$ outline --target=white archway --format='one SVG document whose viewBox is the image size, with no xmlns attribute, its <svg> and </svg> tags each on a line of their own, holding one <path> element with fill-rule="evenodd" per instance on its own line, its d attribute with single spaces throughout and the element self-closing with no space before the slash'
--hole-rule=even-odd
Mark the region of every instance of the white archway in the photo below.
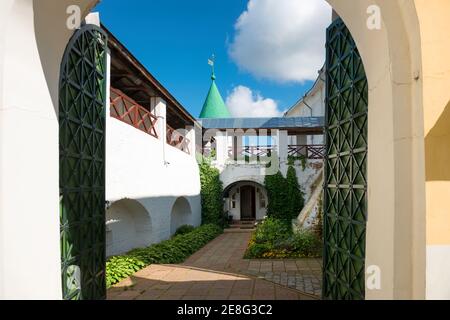
<svg viewBox="0 0 450 320">
<path fill-rule="evenodd" d="M 136 248 L 146 247 L 151 243 L 152 235 L 152 226 L 150 216 L 148 212 L 138 201 L 126 199 L 114 203 L 111 207 L 107 209 L 106 216 L 106 250 L 107 256 L 122 254 Z"/>
<path fill-rule="evenodd" d="M 362 0 L 356 1 L 326 0 L 343 20 L 353 36 L 364 63 L 369 87 L 368 142 L 368 217 L 366 237 L 366 266 L 377 266 L 382 270 L 381 290 L 366 290 L 366 299 L 421 299 L 425 297 L 425 177 L 423 133 L 422 68 L 421 43 L 418 17 L 414 1 L 403 1 Z M 372 30 L 367 27 L 367 21 L 369 17 L 368 8 L 377 4 L 381 11 L 382 27 L 378 30 Z"/>
<path fill-rule="evenodd" d="M 175 202 L 172 208 L 171 213 L 171 217 L 170 230 L 172 236 L 176 232 L 178 228 L 184 225 L 192 225 L 192 212 L 191 207 L 188 200 L 183 197 L 179 197 Z"/>
</svg>

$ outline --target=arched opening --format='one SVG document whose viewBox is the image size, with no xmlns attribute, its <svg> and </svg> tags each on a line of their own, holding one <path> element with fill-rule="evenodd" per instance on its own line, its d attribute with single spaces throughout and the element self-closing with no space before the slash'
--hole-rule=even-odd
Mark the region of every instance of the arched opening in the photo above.
<svg viewBox="0 0 450 320">
<path fill-rule="evenodd" d="M 266 216 L 268 199 L 267 196 L 267 192 L 264 186 L 258 183 L 250 181 L 239 181 L 229 185 L 229 186 L 224 189 L 225 208 L 224 208 L 230 218 L 234 221 L 249 221 L 262 220 Z"/>
<path fill-rule="evenodd" d="M 150 216 L 148 212 L 138 201 L 126 199 L 114 203 L 106 212 L 106 252 L 107 256 L 122 254 L 136 248 L 140 248 L 148 246 L 151 242 L 152 238 L 152 226 Z"/>
<path fill-rule="evenodd" d="M 368 84 L 368 99 L 370 103 L 367 120 L 367 178 L 366 203 L 369 214 L 366 224 L 365 260 L 367 281 L 376 279 L 380 285 L 365 287 L 365 299 L 423 299 L 425 295 L 425 261 L 426 257 L 425 218 L 425 174 L 423 136 L 424 113 L 423 104 L 423 50 L 418 12 L 423 11 L 415 1 L 380 1 L 362 0 L 353 2 L 337 0 L 327 0 L 349 29 L 364 63 Z M 381 24 L 380 28 L 372 28 L 367 24 L 375 17 L 371 12 L 380 13 Z M 351 233 L 355 230 L 351 228 L 340 231 L 344 233 Z M 342 203 L 349 198 L 341 198 Z M 350 238 L 344 240 L 351 244 Z"/>
<path fill-rule="evenodd" d="M 178 228 L 184 225 L 192 225 L 192 214 L 191 207 L 187 199 L 183 197 L 179 197 L 175 202 L 172 208 L 171 215 L 171 235 L 175 234 Z"/>
</svg>

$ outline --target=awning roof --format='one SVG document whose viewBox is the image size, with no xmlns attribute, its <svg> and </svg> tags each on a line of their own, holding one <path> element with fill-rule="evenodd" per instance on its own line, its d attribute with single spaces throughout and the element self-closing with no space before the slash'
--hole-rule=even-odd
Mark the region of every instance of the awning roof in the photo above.
<svg viewBox="0 0 450 320">
<path fill-rule="evenodd" d="M 211 119 L 198 119 L 199 124 L 206 130 L 211 129 L 225 130 L 230 129 L 245 129 L 243 130 L 251 129 L 260 130 L 264 129 L 269 130 L 286 130 L 293 134 L 297 133 L 310 134 L 323 134 L 324 122 L 324 117 L 275 117 L 271 118 L 233 118 Z"/>
</svg>

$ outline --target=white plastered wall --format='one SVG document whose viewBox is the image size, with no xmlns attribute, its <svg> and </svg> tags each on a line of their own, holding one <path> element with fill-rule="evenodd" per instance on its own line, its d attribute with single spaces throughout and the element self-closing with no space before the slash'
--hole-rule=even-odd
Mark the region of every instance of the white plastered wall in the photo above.
<svg viewBox="0 0 450 320">
<path fill-rule="evenodd" d="M 67 0 L 41 0 L 37 1 L 25 0 L 1 0 L 0 6 L 0 195 L 0 299 L 62 299 L 60 268 L 59 211 L 59 186 L 58 103 L 59 68 L 66 45 L 73 32 L 66 27 L 66 8 L 74 2 Z M 78 0 L 77 4 L 81 10 L 82 18 L 97 1 L 93 0 Z"/>
<path fill-rule="evenodd" d="M 357 1 L 335 0 L 327 0 L 343 19 L 354 38 L 363 60 L 369 84 L 369 105 L 368 126 L 369 136 L 368 167 L 368 218 L 366 240 L 366 266 L 376 265 L 381 269 L 381 288 L 373 290 L 366 288 L 366 299 L 421 299 L 425 297 L 425 194 L 424 145 L 421 70 L 420 33 L 414 1 L 390 0 L 361 0 Z M 367 29 L 368 7 L 376 4 L 381 9 L 382 25 L 380 30 Z"/>
<path fill-rule="evenodd" d="M 124 254 L 125 253 L 132 249 L 146 247 L 151 243 L 152 227 L 150 216 L 146 209 L 138 202 L 133 200 L 124 199 L 115 203 L 106 210 L 106 253 L 107 257 L 114 255 Z"/>
<path fill-rule="evenodd" d="M 167 239 L 172 235 L 171 228 L 171 219 L 173 206 L 178 198 L 183 197 L 189 204 L 192 213 L 183 222 L 197 227 L 201 222 L 201 208 L 199 171 L 196 159 L 192 156 L 166 144 L 162 138 L 157 139 L 127 124 L 109 116 L 109 111 L 107 117 L 107 126 L 106 149 L 107 154 L 106 167 L 106 200 L 112 204 L 123 199 L 131 199 L 139 202 L 147 211 L 150 216 L 152 226 L 149 241 L 155 243 Z"/>
</svg>

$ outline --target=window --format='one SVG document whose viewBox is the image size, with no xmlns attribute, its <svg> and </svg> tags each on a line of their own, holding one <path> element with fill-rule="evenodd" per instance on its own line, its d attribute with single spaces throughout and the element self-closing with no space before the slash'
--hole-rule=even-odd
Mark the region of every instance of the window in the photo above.
<svg viewBox="0 0 450 320">
<path fill-rule="evenodd" d="M 236 209 L 236 197 L 237 191 L 236 193 L 232 195 L 231 200 L 231 207 L 232 209 Z"/>
<path fill-rule="evenodd" d="M 266 197 L 264 197 L 264 195 L 260 188 L 256 189 L 256 191 L 258 193 L 259 199 L 259 207 L 263 209 L 266 207 Z"/>
<path fill-rule="evenodd" d="M 261 197 L 260 200 L 260 208 L 266 208 L 266 201 L 264 197 Z"/>
</svg>

